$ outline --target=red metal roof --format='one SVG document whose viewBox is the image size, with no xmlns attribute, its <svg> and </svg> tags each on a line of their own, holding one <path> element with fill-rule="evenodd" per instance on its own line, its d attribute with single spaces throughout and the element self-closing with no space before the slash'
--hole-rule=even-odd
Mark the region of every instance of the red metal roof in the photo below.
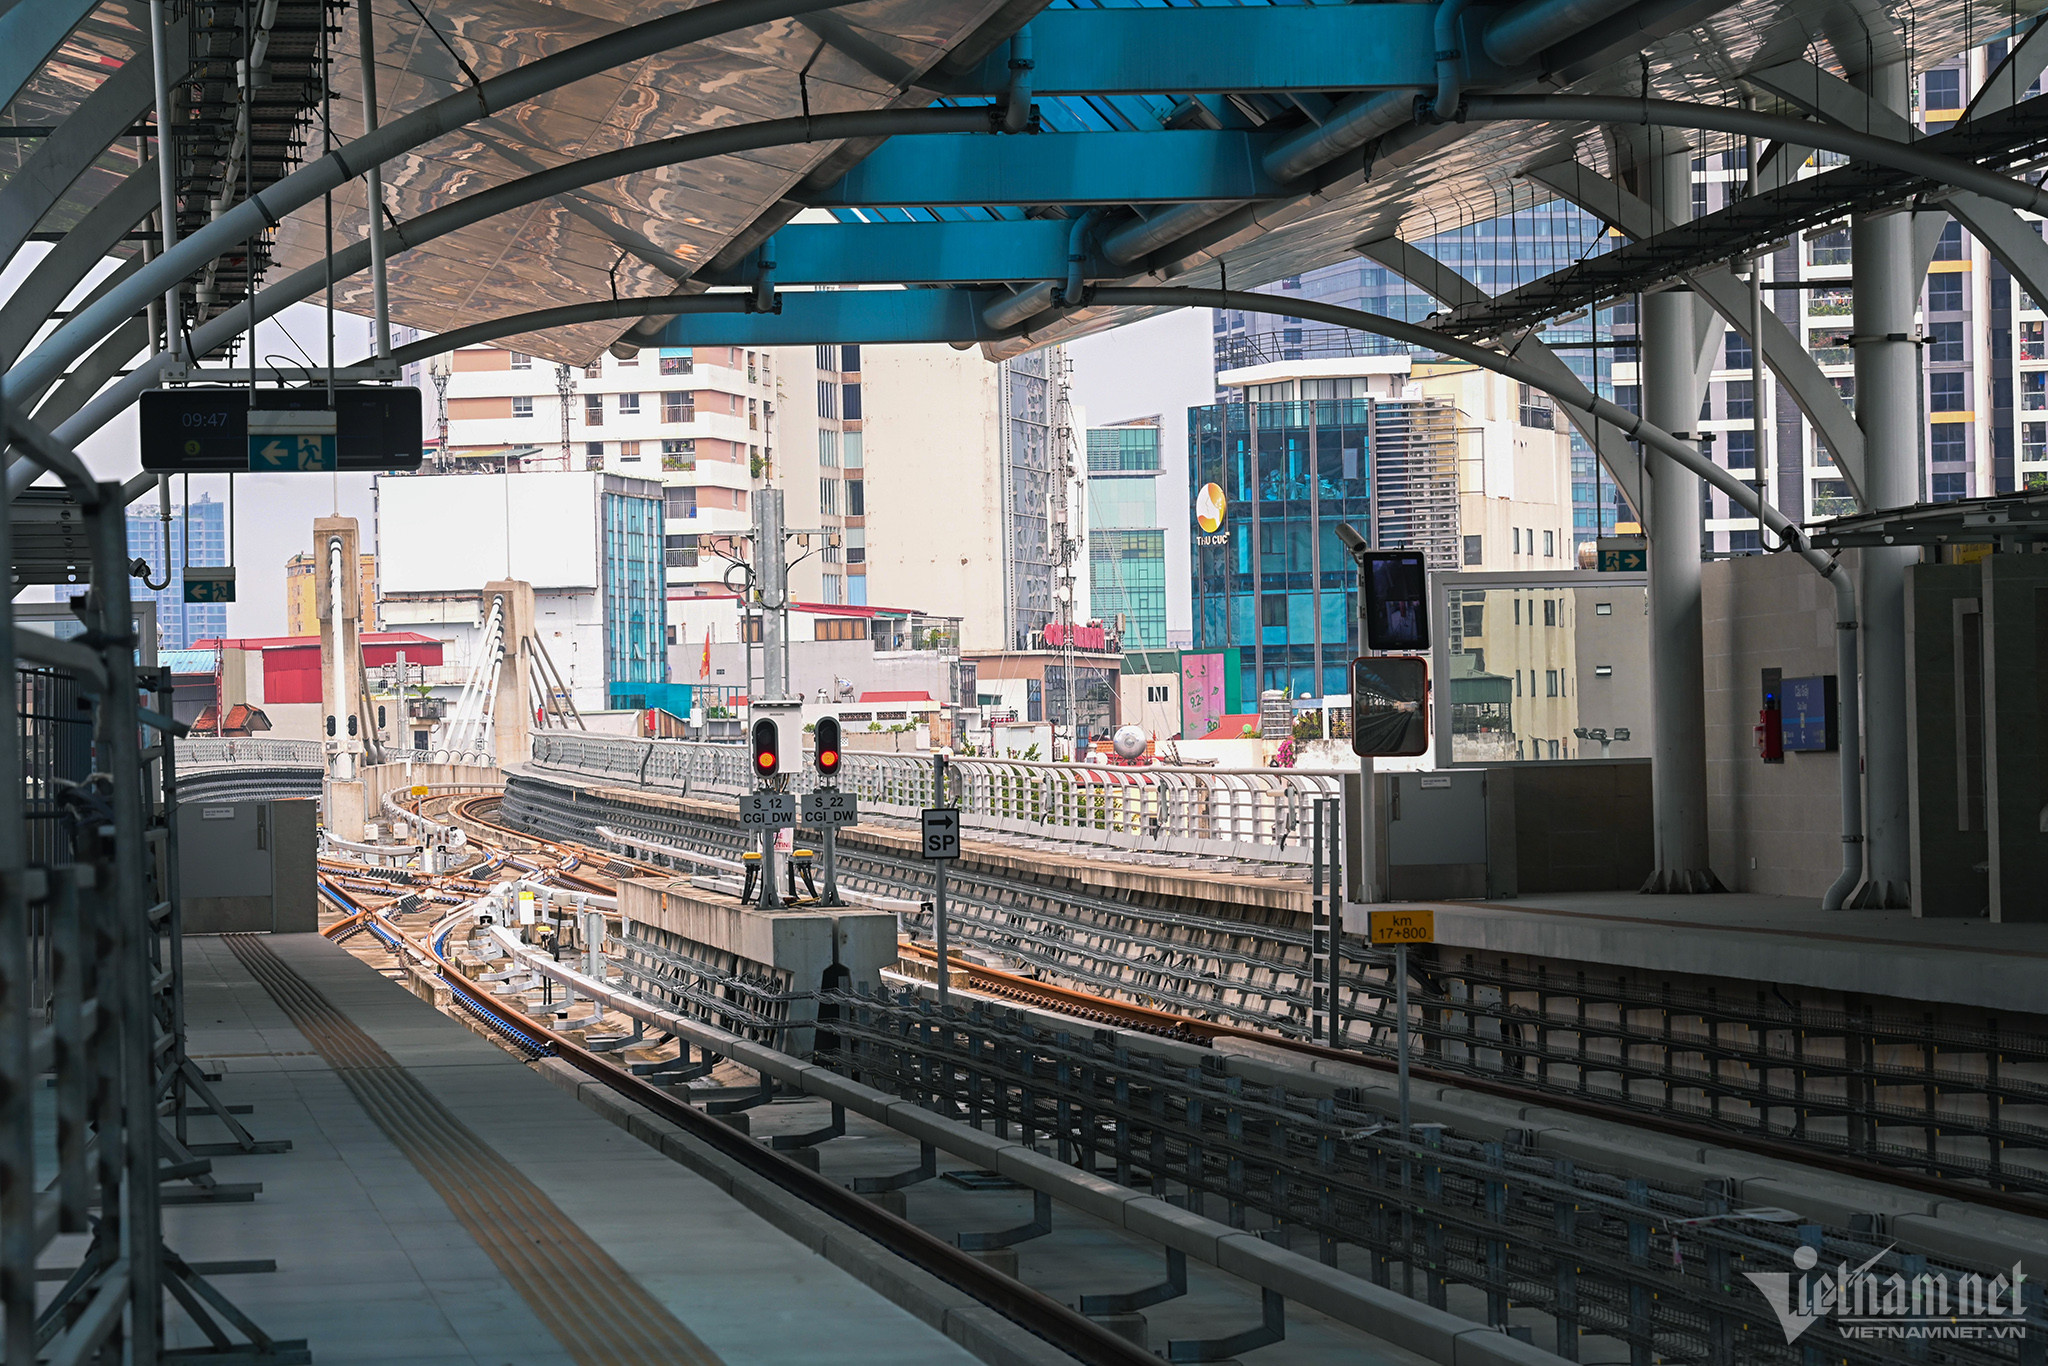
<svg viewBox="0 0 2048 1366">
<path fill-rule="evenodd" d="M 857 700 L 861 703 L 928 702 L 934 701 L 927 690 L 915 691 L 872 691 L 860 693 Z"/>
<path fill-rule="evenodd" d="M 1261 718 L 1256 714 L 1244 714 L 1219 717 L 1213 729 L 1201 738 L 1241 738 L 1243 729 L 1247 726 L 1258 728 Z"/>
<path fill-rule="evenodd" d="M 318 647 L 321 637 L 317 634 L 308 635 L 253 638 L 210 639 L 196 642 L 193 648 L 218 648 L 223 647 L 250 650 L 312 646 Z M 440 638 L 409 631 L 387 631 L 383 632 L 362 632 L 359 636 L 360 643 L 367 645 L 426 643 L 438 645 L 444 643 Z"/>
</svg>

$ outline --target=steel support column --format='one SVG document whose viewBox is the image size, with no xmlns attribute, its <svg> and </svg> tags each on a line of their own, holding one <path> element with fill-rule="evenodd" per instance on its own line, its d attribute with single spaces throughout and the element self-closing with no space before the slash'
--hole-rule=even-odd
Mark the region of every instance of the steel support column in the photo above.
<svg viewBox="0 0 2048 1366">
<path fill-rule="evenodd" d="M 1901 507 L 1920 500 L 1920 373 L 1913 325 L 1919 282 L 1915 275 L 1911 215 L 1897 212 L 1851 218 L 1855 374 L 1858 422 L 1864 433 L 1867 491 L 1873 508 Z M 1863 696 L 1866 739 L 1866 881 L 1850 903 L 1859 909 L 1909 905 L 1908 772 L 1907 761 L 1903 570 L 1917 555 L 1911 548 L 1859 550 L 1863 649 Z M 1866 72 L 1858 84 L 1872 100 L 1893 111 L 1906 109 L 1908 73 L 1904 64 L 1890 63 Z"/>
<path fill-rule="evenodd" d="M 1701 482 L 1669 456 L 1646 446 L 1644 456 L 1649 542 L 1652 674 L 1654 699 L 1653 782 L 1655 868 L 1641 890 L 1648 892 L 1705 892 L 1722 890 L 1708 865 L 1701 597 Z M 1683 288 L 1647 294 L 1642 305 L 1641 398 L 1645 421 L 1686 440 L 1697 423 L 1698 401 L 1693 293 Z M 1691 151 L 1677 135 L 1652 132 L 1650 156 L 1642 169 L 1643 195 L 1670 223 L 1685 222 L 1691 217 Z"/>
</svg>

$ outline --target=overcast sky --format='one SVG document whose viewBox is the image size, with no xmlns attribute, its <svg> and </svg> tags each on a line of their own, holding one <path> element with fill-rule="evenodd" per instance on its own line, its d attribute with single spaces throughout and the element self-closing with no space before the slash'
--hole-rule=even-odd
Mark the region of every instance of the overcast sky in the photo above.
<svg viewBox="0 0 2048 1366">
<path fill-rule="evenodd" d="M 1096 426 L 1157 413 L 1163 419 L 1159 512 L 1167 533 L 1168 629 L 1185 630 L 1189 625 L 1186 409 L 1212 400 L 1209 312 L 1182 310 L 1073 343 L 1075 399 Z M 312 519 L 337 513 L 358 518 L 368 543 L 372 529 L 371 475 L 237 475 L 233 560 L 238 569 L 236 602 L 229 607 L 230 636 L 282 635 L 285 625 L 284 564 L 292 555 L 312 549 Z M 325 310 L 296 304 L 278 318 L 259 325 L 257 354 L 266 360 L 326 363 Z M 138 471 L 137 410 L 133 406 L 79 446 L 93 473 L 104 479 L 127 479 Z M 367 320 L 335 314 L 335 357 L 343 365 L 364 357 L 369 348 Z M 0 302 L 7 298 L 49 248 L 32 243 L 0 275 Z M 227 475 L 192 477 L 190 497 L 228 497 Z M 459 513 L 451 510 L 447 536 L 460 537 Z M 183 503 L 184 479 L 173 482 L 173 506 Z M 48 590 L 30 590 L 24 597 L 48 600 Z M 81 288 L 81 295 L 99 280 L 97 274 Z M 140 504 L 154 506 L 154 495 L 145 495 Z"/>
<path fill-rule="evenodd" d="M 1168 630 L 1191 629 L 1189 572 L 1192 513 L 1187 471 L 1187 408 L 1214 401 L 1210 311 L 1203 309 L 1183 309 L 1075 342 L 1069 348 L 1073 358 L 1074 402 L 1085 409 L 1085 420 L 1094 427 L 1155 414 L 1162 418 L 1161 465 L 1158 492 L 1161 523 L 1166 529 L 1166 575 Z"/>
</svg>

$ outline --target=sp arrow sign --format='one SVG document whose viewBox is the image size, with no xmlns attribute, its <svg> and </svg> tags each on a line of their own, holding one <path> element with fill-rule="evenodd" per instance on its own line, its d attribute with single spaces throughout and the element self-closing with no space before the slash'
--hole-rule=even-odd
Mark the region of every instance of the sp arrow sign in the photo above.
<svg viewBox="0 0 2048 1366">
<path fill-rule="evenodd" d="M 928 860 L 948 860 L 959 858 L 961 829 L 958 808 L 930 808 L 921 812 L 922 846 L 922 857 Z"/>
</svg>

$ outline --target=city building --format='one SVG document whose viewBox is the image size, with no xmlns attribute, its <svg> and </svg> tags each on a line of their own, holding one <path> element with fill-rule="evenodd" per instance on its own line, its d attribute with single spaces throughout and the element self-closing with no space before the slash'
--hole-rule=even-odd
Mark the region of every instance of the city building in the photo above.
<svg viewBox="0 0 2048 1366">
<path fill-rule="evenodd" d="M 1166 647 L 1166 550 L 1158 491 L 1160 468 L 1160 419 L 1154 416 L 1088 429 L 1086 447 L 1088 615 L 1101 622 L 1121 623 L 1119 634 L 1127 649 Z"/>
<path fill-rule="evenodd" d="M 1451 403 L 1458 413 L 1457 498 L 1458 536 L 1456 565 L 1460 570 L 1502 572 L 1576 569 L 1574 435 L 1547 395 L 1478 367 L 1417 357 L 1410 362 L 1409 385 L 1424 398 Z"/>
<path fill-rule="evenodd" d="M 489 615 L 482 588 L 494 579 L 524 580 L 535 589 L 535 634 L 580 711 L 644 707 L 651 690 L 666 682 L 666 605 L 662 545 L 663 487 L 652 481 L 595 471 L 383 476 L 376 484 L 381 621 L 389 628 L 423 631 L 448 644 L 447 662 L 467 667 L 474 662 Z"/>
<path fill-rule="evenodd" d="M 699 552 L 704 539 L 746 531 L 751 519 L 749 492 L 774 470 L 776 415 L 785 400 L 779 380 L 780 362 L 809 350 L 770 351 L 731 347 L 658 346 L 623 359 L 607 351 L 587 366 L 569 367 L 501 347 L 473 346 L 406 367 L 406 381 L 425 388 L 436 451 L 433 467 L 441 472 L 603 471 L 662 486 L 665 579 L 669 585 L 719 587 L 728 562 Z"/>
<path fill-rule="evenodd" d="M 1414 244 L 1492 295 L 1505 292 L 1605 249 L 1612 243 L 1602 222 L 1563 200 L 1553 200 L 1422 238 Z M 1414 348 L 1383 338 L 1290 316 L 1217 310 L 1212 319 L 1214 362 L 1218 375 L 1252 365 L 1409 354 Z M 1441 307 L 1438 301 L 1373 260 L 1360 258 L 1289 276 L 1259 290 L 1420 323 Z M 1634 517 L 1585 439 L 1568 430 L 1572 502 L 1570 550 L 1565 558 Z M 1604 329 L 1571 323 L 1547 329 L 1544 337 L 1581 378 L 1603 396 L 1617 399 L 1613 346 L 1572 349 L 1572 342 L 1590 343 L 1632 333 L 1633 315 L 1622 308 L 1599 313 Z M 1616 331 L 1617 318 L 1630 326 Z"/>
<path fill-rule="evenodd" d="M 920 693 L 947 709 L 972 698 L 960 692 L 959 620 L 905 608 L 820 603 L 793 599 L 786 615 L 790 692 L 810 703 L 839 707 L 876 692 Z M 672 595 L 669 604 L 673 641 L 668 652 L 672 691 L 690 690 L 690 696 L 674 699 L 683 710 L 721 706 L 763 692 L 762 618 L 743 616 L 738 597 L 730 593 Z"/>
<path fill-rule="evenodd" d="M 318 634 L 320 629 L 318 613 L 318 573 L 326 573 L 323 560 L 311 552 L 300 552 L 289 559 L 285 565 L 286 621 L 287 633 L 293 635 Z M 361 553 L 359 557 L 359 627 L 375 628 L 374 614 L 377 597 L 376 582 L 376 556 L 370 553 Z"/>
<path fill-rule="evenodd" d="M 1357 572 L 1336 528 L 1347 521 L 1376 547 L 1420 549 L 1433 568 L 1452 569 L 1460 562 L 1458 479 L 1459 408 L 1446 397 L 1423 397 L 1408 380 L 1409 358 L 1403 355 L 1259 365 L 1218 374 L 1218 384 L 1231 400 L 1190 410 L 1189 511 L 1195 522 L 1191 594 L 1196 654 L 1238 650 L 1240 696 L 1250 700 L 1269 688 L 1309 697 L 1348 692 L 1347 662 L 1358 653 Z"/>
<path fill-rule="evenodd" d="M 134 600 L 155 602 L 159 650 L 183 650 L 224 636 L 227 628 L 227 604 L 185 602 L 184 566 L 216 566 L 229 564 L 225 504 L 203 493 L 197 500 L 173 506 L 168 524 L 163 521 L 159 504 L 131 505 L 127 515 L 128 554 L 148 562 L 151 584 L 169 577 L 164 587 L 155 589 L 139 577 L 131 581 Z"/>
<path fill-rule="evenodd" d="M 1041 353 L 992 364 L 975 351 L 921 345 L 836 349 L 841 365 L 851 351 L 860 371 L 819 372 L 820 407 L 828 386 L 836 385 L 839 416 L 819 421 L 818 501 L 810 502 L 795 475 L 789 482 L 792 526 L 832 525 L 825 499 L 839 500 L 848 602 L 919 602 L 936 615 L 960 618 L 963 646 L 992 651 L 1028 641 L 1054 619 L 1051 513 L 1053 363 Z M 792 580 L 794 592 L 832 602 L 834 565 L 820 554 Z M 846 415 L 849 395 L 857 402 L 857 416 Z M 792 427 L 786 446 L 800 441 Z M 837 469 L 821 462 L 836 455 Z"/>
</svg>

